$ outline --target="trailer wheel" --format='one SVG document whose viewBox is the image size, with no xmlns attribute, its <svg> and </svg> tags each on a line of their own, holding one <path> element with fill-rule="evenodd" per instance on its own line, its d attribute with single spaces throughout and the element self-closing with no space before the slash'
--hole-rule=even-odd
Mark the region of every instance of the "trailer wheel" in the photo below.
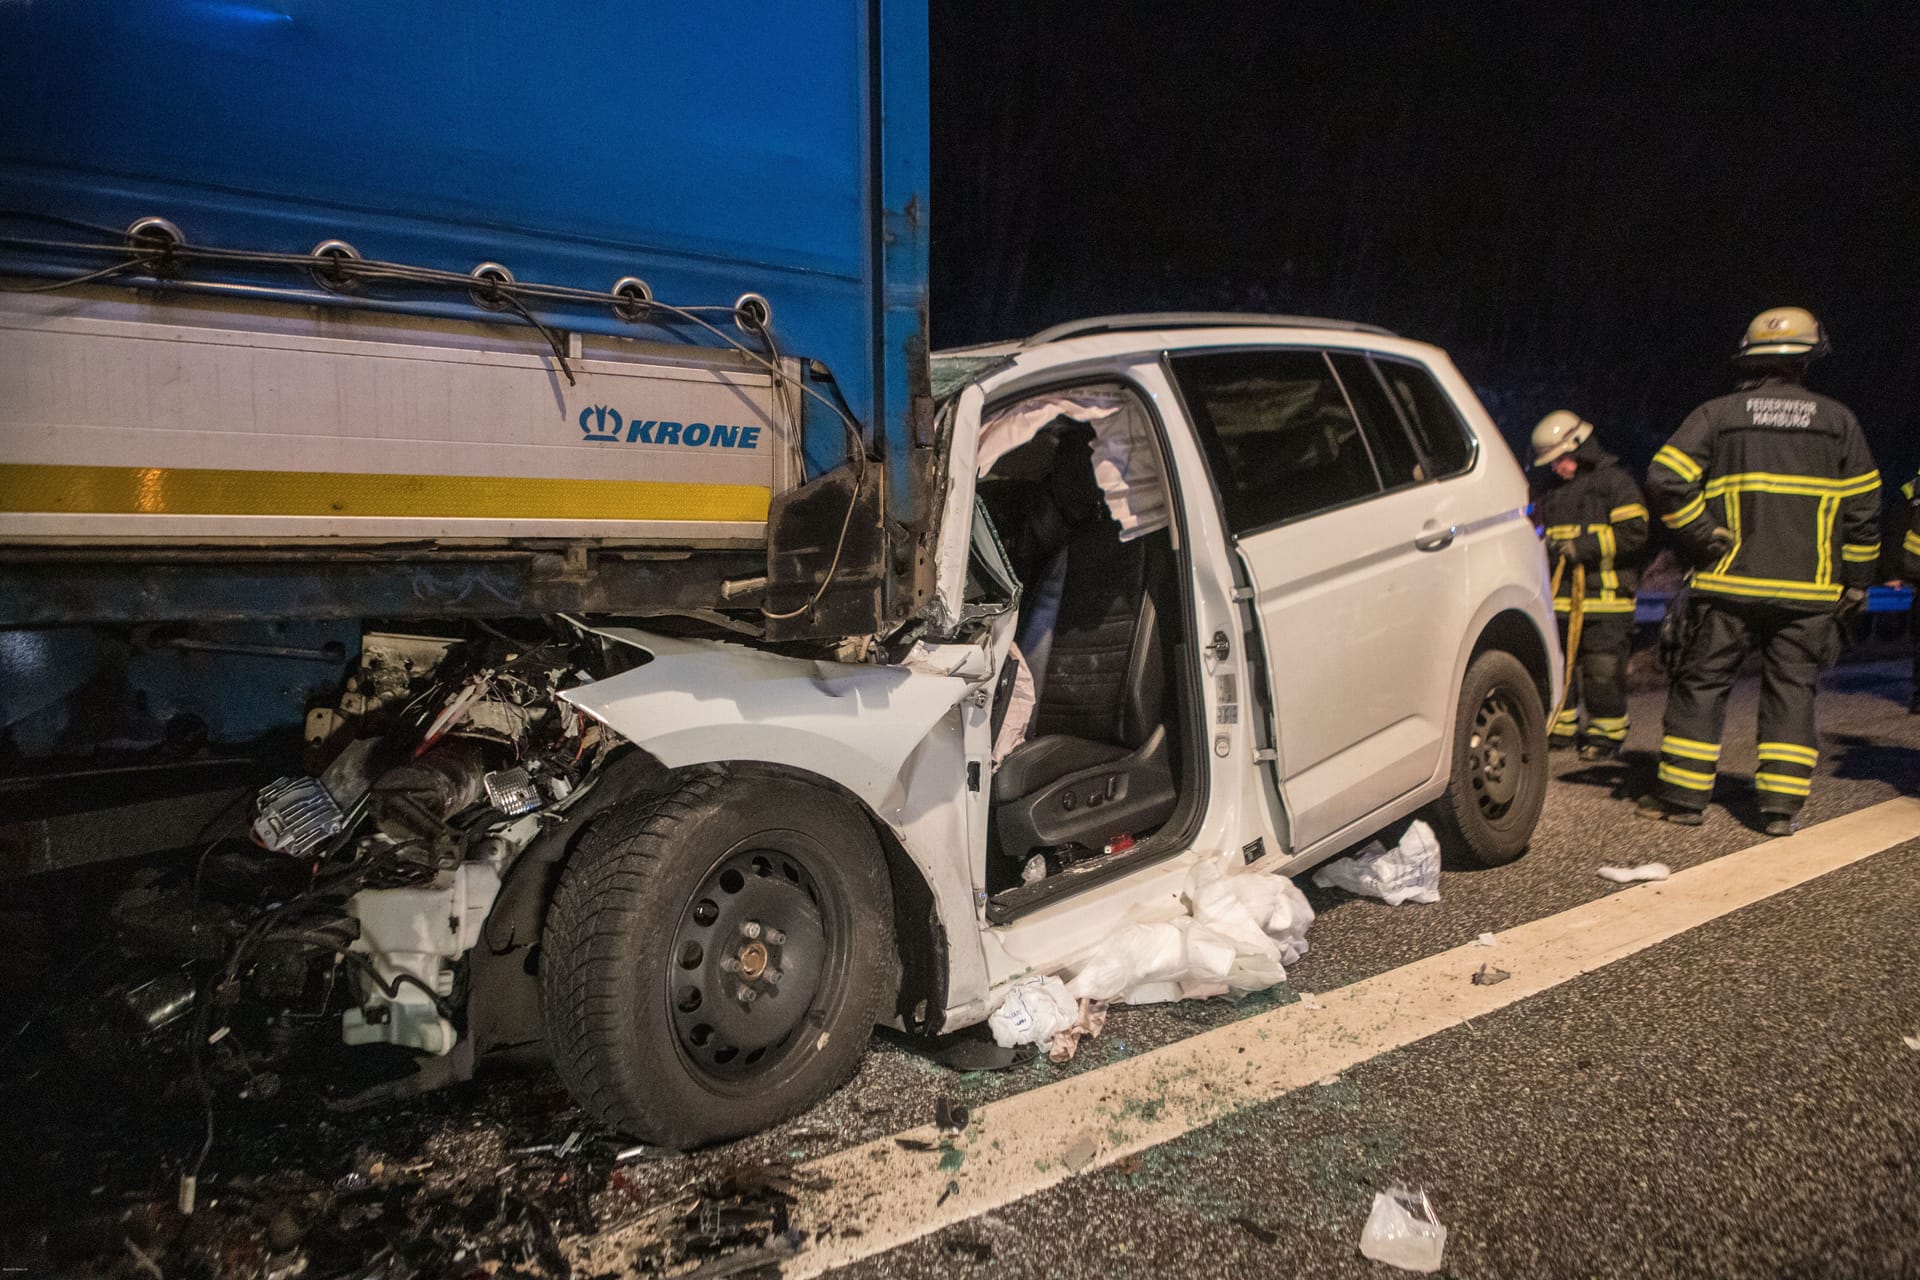
<svg viewBox="0 0 1920 1280">
<path fill-rule="evenodd" d="M 1467 668 L 1455 717 L 1452 774 L 1448 792 L 1428 810 L 1445 850 L 1456 853 L 1476 867 L 1493 867 L 1513 861 L 1526 850 L 1543 805 L 1548 778 L 1544 712 L 1536 685 L 1521 660 L 1503 650 L 1488 650 L 1477 656 Z"/>
<path fill-rule="evenodd" d="M 637 799 L 597 817 L 563 872 L 542 937 L 541 993 L 546 1028 L 557 1071 L 579 1105 L 602 1123 L 646 1141 L 683 1149 L 761 1130 L 811 1105 L 849 1078 L 899 978 L 885 859 L 863 815 L 839 796 L 798 780 L 736 775 L 714 768 L 692 775 L 667 795 Z"/>
</svg>

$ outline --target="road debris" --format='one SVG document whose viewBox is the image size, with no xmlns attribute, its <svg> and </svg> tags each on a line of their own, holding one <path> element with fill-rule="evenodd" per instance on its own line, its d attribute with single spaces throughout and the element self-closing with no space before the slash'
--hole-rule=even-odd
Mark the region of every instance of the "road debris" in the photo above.
<svg viewBox="0 0 1920 1280">
<path fill-rule="evenodd" d="M 1483 986 L 1491 986 L 1508 980 L 1512 975 L 1507 971 L 1493 967 L 1489 964 L 1483 963 L 1479 969 L 1471 977 L 1471 981 L 1474 985 Z"/>
<path fill-rule="evenodd" d="M 1301 994 L 1298 1002 L 1303 1009 L 1309 1011 L 1321 1011 L 1326 1008 L 1325 1004 L 1310 992 Z"/>
<path fill-rule="evenodd" d="M 615 1152 L 613 1158 L 616 1164 L 622 1164 L 638 1161 L 647 1161 L 667 1159 L 679 1154 L 672 1149 L 648 1144 L 638 1144 L 623 1148 Z"/>
<path fill-rule="evenodd" d="M 1597 869 L 1597 874 L 1602 878 L 1618 883 L 1630 883 L 1644 881 L 1665 881 L 1673 874 L 1667 864 L 1655 862 L 1632 867 L 1605 866 Z"/>
<path fill-rule="evenodd" d="M 1056 1032 L 1050 1041 L 1048 1055 L 1053 1063 L 1063 1063 L 1073 1059 L 1082 1038 L 1096 1038 L 1103 1030 L 1107 1016 L 1107 1002 L 1084 999 L 1078 1001 L 1078 1016 L 1073 1025 Z"/>
<path fill-rule="evenodd" d="M 1279 1241 L 1279 1233 L 1262 1226 L 1243 1216 L 1238 1216 L 1231 1219 L 1232 1224 L 1238 1226 L 1263 1245 L 1273 1245 Z"/>
<path fill-rule="evenodd" d="M 1397 1185 L 1375 1195 L 1370 1214 L 1361 1234 L 1360 1251 L 1365 1257 L 1402 1269 L 1422 1273 L 1436 1272 L 1441 1266 L 1447 1231 L 1438 1221 L 1426 1192 Z"/>
<path fill-rule="evenodd" d="M 967 1106 L 957 1103 L 950 1097 L 943 1094 L 936 1099 L 935 1108 L 935 1125 L 943 1134 L 956 1135 L 965 1130 L 970 1122 L 971 1112 Z"/>
<path fill-rule="evenodd" d="M 1440 848 L 1433 830 L 1423 821 L 1415 820 L 1391 849 L 1377 838 L 1355 854 L 1328 862 L 1314 873 L 1314 883 L 1323 888 L 1336 888 L 1396 905 L 1408 902 L 1428 904 L 1439 901 Z"/>
<path fill-rule="evenodd" d="M 1098 1148 L 1095 1136 L 1089 1133 L 1083 1133 L 1068 1146 L 1062 1156 L 1063 1165 L 1072 1173 L 1078 1173 L 1092 1163 L 1097 1153 Z"/>
<path fill-rule="evenodd" d="M 1916 1051 L 1920 1051 L 1920 1035 L 1903 1036 L 1903 1041 L 1907 1048 Z"/>
<path fill-rule="evenodd" d="M 1024 1044 L 1049 1044 L 1055 1034 L 1072 1026 L 1079 1017 L 1078 1003 L 1060 979 L 1051 975 L 1025 979 L 1015 984 L 989 1019 L 988 1024 L 996 1043 L 1005 1049 Z"/>
<path fill-rule="evenodd" d="M 992 1260 L 995 1254 L 991 1242 L 972 1236 L 944 1237 L 940 1245 L 945 1252 L 969 1258 L 977 1262 L 987 1262 Z"/>
<path fill-rule="evenodd" d="M 1476 937 L 1476 944 L 1485 947 L 1492 947 L 1497 945 L 1497 939 L 1495 934 L 1491 932 L 1483 932 Z"/>
</svg>

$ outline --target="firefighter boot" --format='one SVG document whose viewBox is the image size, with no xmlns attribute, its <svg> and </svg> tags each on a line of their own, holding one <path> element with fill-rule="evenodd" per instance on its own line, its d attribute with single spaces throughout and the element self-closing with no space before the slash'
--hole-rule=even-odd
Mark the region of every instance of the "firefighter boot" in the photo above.
<svg viewBox="0 0 1920 1280">
<path fill-rule="evenodd" d="M 1650 793 L 1640 797 L 1636 804 L 1636 816 L 1658 821 L 1665 821 L 1684 826 L 1700 826 L 1704 821 L 1704 815 L 1700 811 L 1669 803 Z"/>
</svg>

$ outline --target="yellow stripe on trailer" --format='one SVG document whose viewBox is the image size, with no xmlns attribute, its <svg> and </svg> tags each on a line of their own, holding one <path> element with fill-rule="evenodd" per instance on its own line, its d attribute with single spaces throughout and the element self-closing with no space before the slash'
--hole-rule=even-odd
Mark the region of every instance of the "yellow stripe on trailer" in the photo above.
<svg viewBox="0 0 1920 1280">
<path fill-rule="evenodd" d="M 0 464 L 0 512 L 17 513 L 365 518 L 425 517 L 432 518 L 765 522 L 772 492 L 766 486 L 665 481 L 53 465 Z"/>
</svg>

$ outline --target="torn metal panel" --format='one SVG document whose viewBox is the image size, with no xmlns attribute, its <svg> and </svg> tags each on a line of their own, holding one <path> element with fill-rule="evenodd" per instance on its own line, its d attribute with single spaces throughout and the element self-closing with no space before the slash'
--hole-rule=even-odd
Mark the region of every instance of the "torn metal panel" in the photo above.
<svg viewBox="0 0 1920 1280">
<path fill-rule="evenodd" d="M 628 628 L 606 628 L 597 632 L 645 651 L 654 660 L 615 676 L 565 692 L 561 695 L 670 767 L 733 760 L 755 760 L 802 769 L 839 783 L 881 813 L 894 805 L 903 788 L 902 765 L 938 721 L 969 689 L 958 677 L 925 674 L 896 666 L 858 666 L 784 656 L 719 642 L 674 639 Z"/>
</svg>

